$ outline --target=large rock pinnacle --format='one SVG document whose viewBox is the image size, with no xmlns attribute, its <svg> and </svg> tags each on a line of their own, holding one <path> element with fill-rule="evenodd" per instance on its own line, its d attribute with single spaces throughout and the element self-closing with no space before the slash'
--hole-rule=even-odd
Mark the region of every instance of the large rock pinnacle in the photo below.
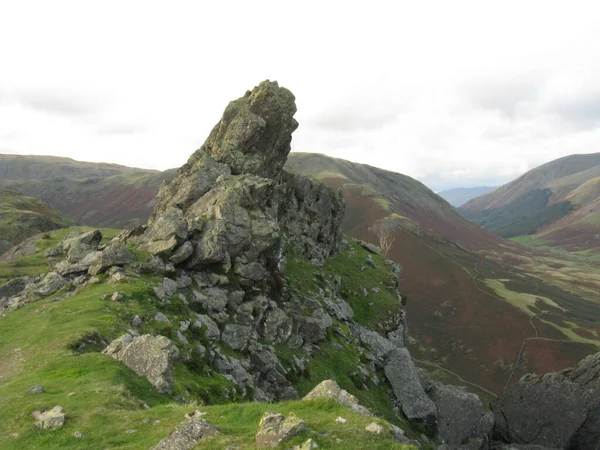
<svg viewBox="0 0 600 450">
<path fill-rule="evenodd" d="M 281 172 L 291 148 L 292 133 L 298 127 L 298 123 L 293 117 L 296 111 L 295 98 L 290 91 L 273 82 L 266 80 L 240 98 L 229 103 L 220 121 L 213 129 L 203 146 L 192 156 L 191 161 L 206 154 L 216 161 L 227 164 L 231 169 L 231 174 L 252 174 L 267 178 L 276 178 Z"/>
<path fill-rule="evenodd" d="M 273 285 L 272 281 L 279 279 L 280 264 L 289 243 L 309 260 L 323 260 L 338 249 L 341 241 L 341 222 L 344 206 L 341 196 L 319 182 L 285 172 L 283 168 L 289 152 L 292 134 L 299 124 L 293 117 L 296 111 L 295 98 L 290 91 L 267 79 L 227 106 L 219 123 L 214 127 L 206 141 L 179 170 L 172 182 L 162 187 L 147 227 L 136 240 L 140 247 L 183 269 L 234 275 L 241 286 L 249 290 L 258 285 Z"/>
</svg>

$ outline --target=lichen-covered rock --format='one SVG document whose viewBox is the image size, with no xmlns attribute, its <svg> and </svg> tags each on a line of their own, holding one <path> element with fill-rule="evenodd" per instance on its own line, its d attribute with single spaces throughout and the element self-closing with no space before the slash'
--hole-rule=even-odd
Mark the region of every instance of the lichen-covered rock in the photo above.
<svg viewBox="0 0 600 450">
<path fill-rule="evenodd" d="M 418 373 L 410 355 L 406 348 L 397 348 L 392 351 L 385 366 L 384 371 L 387 378 L 391 385 L 398 403 L 402 411 L 408 419 L 423 423 L 428 426 L 434 426 L 437 420 L 437 410 L 435 405 L 431 399 L 427 396 L 420 383 Z"/>
<path fill-rule="evenodd" d="M 302 400 L 310 400 L 320 398 L 325 398 L 332 399 L 351 408 L 356 411 L 364 415 L 372 415 L 370 411 L 359 403 L 358 399 L 355 396 L 340 388 L 336 382 L 332 380 L 325 380 L 319 384 L 309 393 Z"/>
<path fill-rule="evenodd" d="M 159 442 L 152 450 L 190 450 L 196 448 L 200 440 L 221 434 L 218 428 L 212 425 L 205 420 L 201 418 L 202 414 L 198 411 L 185 419 L 187 420 L 179 425 L 170 435 Z"/>
<path fill-rule="evenodd" d="M 225 327 L 221 336 L 221 341 L 225 347 L 235 350 L 245 350 L 247 347 L 253 333 L 253 328 L 249 326 L 234 324 L 227 324 Z"/>
<path fill-rule="evenodd" d="M 360 326 L 355 328 L 355 333 L 362 344 L 378 358 L 383 358 L 390 354 L 396 347 L 393 343 L 376 332 Z"/>
<path fill-rule="evenodd" d="M 38 427 L 44 429 L 54 429 L 64 426 L 65 416 L 62 407 L 56 406 L 51 409 L 43 412 L 37 411 L 32 412 L 32 415 L 36 421 L 35 424 Z"/>
<path fill-rule="evenodd" d="M 306 430 L 306 423 L 291 412 L 286 419 L 283 415 L 273 411 L 266 411 L 259 423 L 259 429 L 256 436 L 256 447 L 276 447 L 282 442 Z"/>
<path fill-rule="evenodd" d="M 600 361 L 600 352 L 587 357 L 574 367 L 561 372 L 542 375 L 526 375 L 509 387 L 495 403 L 493 408 L 496 421 L 495 435 L 499 440 L 520 444 L 540 445 L 550 447 L 587 450 L 591 449 L 596 450 L 600 444 Z"/>
<path fill-rule="evenodd" d="M 310 438 L 301 444 L 293 447 L 292 450 L 311 450 L 319 448 L 318 444 L 312 439 Z"/>
<path fill-rule="evenodd" d="M 163 336 L 158 336 L 144 335 L 136 337 L 126 334 L 110 343 L 103 353 L 123 362 L 128 367 L 140 376 L 145 376 L 156 389 L 160 392 L 170 393 L 173 386 L 173 378 L 172 373 L 174 361 L 179 354 L 177 347 L 167 338 Z"/>
<path fill-rule="evenodd" d="M 118 242 L 116 242 L 109 245 L 101 251 L 94 253 L 93 256 L 89 262 L 91 263 L 87 273 L 92 275 L 96 275 L 105 271 L 111 267 L 131 263 L 135 258 L 133 254 L 122 244 Z"/>
<path fill-rule="evenodd" d="M 290 149 L 291 135 L 297 126 L 293 116 L 296 109 L 293 95 L 275 82 L 265 81 L 241 98 L 230 103 L 223 116 L 201 148 L 193 154 L 171 182 L 162 188 L 147 227 L 138 233 L 122 234 L 121 239 L 134 241 L 142 248 L 182 268 L 225 274 L 233 273 L 242 287 L 248 292 L 260 285 L 265 292 L 277 285 L 280 278 L 285 247 L 289 241 L 310 260 L 323 260 L 338 249 L 341 242 L 341 223 L 344 207 L 342 196 L 319 182 L 282 171 Z"/>
<path fill-rule="evenodd" d="M 469 442 L 488 442 L 494 423 L 493 413 L 485 411 L 482 403 L 477 395 L 466 392 L 463 388 L 455 386 L 447 386 L 437 383 L 432 387 L 430 395 L 437 408 L 438 416 L 437 438 L 447 444 L 449 450 L 457 449 Z M 474 447 L 479 448 L 479 444 Z"/>
</svg>

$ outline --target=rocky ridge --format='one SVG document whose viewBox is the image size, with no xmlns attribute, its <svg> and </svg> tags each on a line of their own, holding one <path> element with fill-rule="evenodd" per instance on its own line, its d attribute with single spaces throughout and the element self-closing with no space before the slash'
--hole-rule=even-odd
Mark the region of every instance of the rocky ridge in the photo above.
<svg viewBox="0 0 600 450">
<path fill-rule="evenodd" d="M 128 330 L 109 344 L 92 337 L 92 343 L 104 346 L 104 353 L 122 362 L 132 371 L 148 379 L 157 391 L 173 395 L 177 382 L 174 366 L 181 363 L 218 374 L 232 386 L 232 397 L 267 402 L 300 398 L 298 380 L 310 379 L 312 363 L 329 345 L 335 353 L 353 356 L 349 377 L 357 393 L 373 389 L 386 394 L 395 402 L 395 411 L 387 411 L 401 421 L 427 433 L 443 449 L 489 449 L 495 420 L 475 394 L 431 381 L 425 372 L 417 368 L 404 345 L 406 326 L 402 299 L 396 292 L 401 269 L 367 244 L 343 238 L 340 227 L 344 204 L 340 194 L 316 181 L 282 171 L 296 125 L 294 95 L 274 82 L 266 81 L 230 105 L 204 145 L 183 166 L 171 183 L 162 188 L 148 225 L 124 232 L 106 244 L 99 230 L 73 233 L 46 253 L 52 271 L 45 275 L 16 278 L 0 288 L 0 313 L 5 314 L 50 296 L 72 296 L 98 283 L 114 284 L 114 291 L 103 298 L 115 302 L 126 301 L 118 286 L 149 274 L 154 281 L 152 298 L 144 301 L 159 305 L 153 316 L 132 316 Z M 217 433 L 211 425 L 194 415 L 155 448 L 193 448 L 198 439 Z M 331 380 L 309 394 L 307 400 L 332 398 L 363 415 L 375 414 Z M 269 445 L 285 441 L 279 431 L 294 428 L 299 434 L 306 431 L 295 418 L 291 428 L 284 425 L 288 419 L 278 412 L 270 412 L 264 421 L 268 430 L 262 436 Z M 190 390 L 180 390 L 174 400 L 184 403 L 198 400 Z M 355 288 L 351 281 L 382 278 L 375 286 Z M 388 424 L 389 437 L 405 443 L 404 433 Z M 367 432 L 380 435 L 385 426 L 369 422 Z M 582 429 L 594 428 L 598 414 L 592 414 Z M 431 447 L 433 442 L 423 436 L 420 441 Z M 512 434 L 501 437 L 511 442 Z M 77 350 L 87 345 L 83 340 Z"/>
</svg>

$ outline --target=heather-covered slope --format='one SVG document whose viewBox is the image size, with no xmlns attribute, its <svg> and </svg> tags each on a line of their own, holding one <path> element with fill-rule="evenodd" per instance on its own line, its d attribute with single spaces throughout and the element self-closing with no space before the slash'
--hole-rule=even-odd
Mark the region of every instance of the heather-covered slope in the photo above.
<svg viewBox="0 0 600 450">
<path fill-rule="evenodd" d="M 76 222 L 84 225 L 121 228 L 145 222 L 149 216 L 154 204 L 154 198 L 162 182 L 170 180 L 174 176 L 175 170 L 162 172 L 125 167 L 113 164 L 80 162 L 67 158 L 44 156 L 0 155 L 0 188 L 11 189 L 41 199 Z"/>
<path fill-rule="evenodd" d="M 531 170 L 515 180 L 489 193 L 471 200 L 460 208 L 461 213 L 466 217 L 489 230 L 506 237 L 535 234 L 551 243 L 566 246 L 571 250 L 600 248 L 600 241 L 598 237 L 600 229 L 600 153 L 581 155 L 573 155 L 558 159 Z"/>
<path fill-rule="evenodd" d="M 342 224 L 344 231 L 355 237 L 378 243 L 373 225 L 383 223 L 391 232 L 392 245 L 386 255 L 402 265 L 405 273 L 400 289 L 407 298 L 411 352 L 443 378 L 456 381 L 456 375 L 497 393 L 527 371 L 547 372 L 571 366 L 588 354 L 594 352 L 600 340 L 593 317 L 600 317 L 600 307 L 593 301 L 600 294 L 600 281 L 592 275 L 598 262 L 581 258 L 568 261 L 541 249 L 534 251 L 503 239 L 464 220 L 451 206 L 420 183 L 408 177 L 363 165 L 319 155 L 291 153 L 287 167 L 321 179 L 331 186 L 342 189 L 347 203 L 347 212 Z"/>
<path fill-rule="evenodd" d="M 41 232 L 53 230 L 66 227 L 72 225 L 72 221 L 59 213 L 56 209 L 52 208 L 43 202 L 35 198 L 25 196 L 14 191 L 0 190 L 0 255 L 16 244 L 33 235 Z"/>
</svg>

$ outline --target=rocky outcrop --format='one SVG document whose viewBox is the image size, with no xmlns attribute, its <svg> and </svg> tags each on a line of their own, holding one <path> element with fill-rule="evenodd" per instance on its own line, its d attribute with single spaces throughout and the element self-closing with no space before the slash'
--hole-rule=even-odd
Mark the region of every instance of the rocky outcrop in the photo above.
<svg viewBox="0 0 600 450">
<path fill-rule="evenodd" d="M 437 420 L 437 410 L 435 404 L 426 394 L 420 382 L 416 368 L 408 351 L 406 348 L 400 348 L 392 351 L 385 366 L 384 371 L 387 378 L 392 387 L 395 396 L 402 411 L 408 419 L 420 422 L 431 428 L 435 427 Z"/>
<path fill-rule="evenodd" d="M 38 427 L 44 429 L 55 429 L 64 426 L 65 416 L 62 407 L 56 406 L 51 409 L 46 411 L 36 411 L 32 412 L 32 415 L 36 421 L 35 424 Z"/>
<path fill-rule="evenodd" d="M 309 393 L 302 400 L 310 400 L 320 398 L 332 399 L 351 408 L 356 411 L 364 415 L 372 415 L 370 411 L 359 403 L 358 399 L 355 396 L 340 388 L 336 382 L 332 380 L 325 380 L 318 385 Z"/>
<path fill-rule="evenodd" d="M 597 449 L 600 444 L 600 353 L 586 357 L 574 368 L 543 375 L 526 375 L 509 387 L 493 405 L 494 413 L 496 420 L 495 437 L 505 442 L 520 444 L 539 445 L 549 447 L 586 450 Z"/>
<path fill-rule="evenodd" d="M 209 270 L 239 276 L 241 286 L 247 289 L 277 279 L 286 245 L 291 244 L 311 259 L 322 260 L 338 249 L 341 241 L 340 225 L 343 212 L 343 202 L 340 196 L 322 184 L 304 177 L 283 172 L 283 166 L 290 150 L 291 134 L 296 129 L 294 96 L 275 82 L 265 81 L 241 98 L 231 103 L 203 146 L 193 154 L 171 183 L 161 189 L 156 206 L 145 230 L 133 239 L 143 248 L 178 266 L 194 270 Z"/>
<path fill-rule="evenodd" d="M 436 405 L 438 417 L 438 422 L 436 438 L 439 442 L 444 442 L 449 450 L 464 448 L 480 449 L 488 445 L 494 422 L 493 413 L 485 411 L 482 403 L 478 396 L 467 392 L 463 387 L 444 385 L 436 382 L 432 387 L 429 395 Z"/>
<path fill-rule="evenodd" d="M 172 370 L 174 362 L 179 353 L 177 347 L 167 338 L 163 336 L 158 336 L 144 335 L 137 337 L 126 334 L 110 343 L 103 353 L 124 362 L 126 366 L 139 375 L 147 378 L 150 382 L 159 392 L 168 393 L 172 392 L 173 382 Z"/>
<path fill-rule="evenodd" d="M 260 420 L 259 427 L 256 437 L 256 447 L 275 447 L 284 441 L 306 430 L 306 423 L 291 412 L 286 419 L 283 415 L 273 411 L 267 411 Z"/>
<path fill-rule="evenodd" d="M 196 448 L 200 440 L 221 434 L 218 428 L 212 425 L 202 418 L 202 413 L 197 411 L 193 414 L 187 415 L 186 420 L 173 431 L 170 435 L 159 442 L 152 450 L 190 450 Z"/>
</svg>

